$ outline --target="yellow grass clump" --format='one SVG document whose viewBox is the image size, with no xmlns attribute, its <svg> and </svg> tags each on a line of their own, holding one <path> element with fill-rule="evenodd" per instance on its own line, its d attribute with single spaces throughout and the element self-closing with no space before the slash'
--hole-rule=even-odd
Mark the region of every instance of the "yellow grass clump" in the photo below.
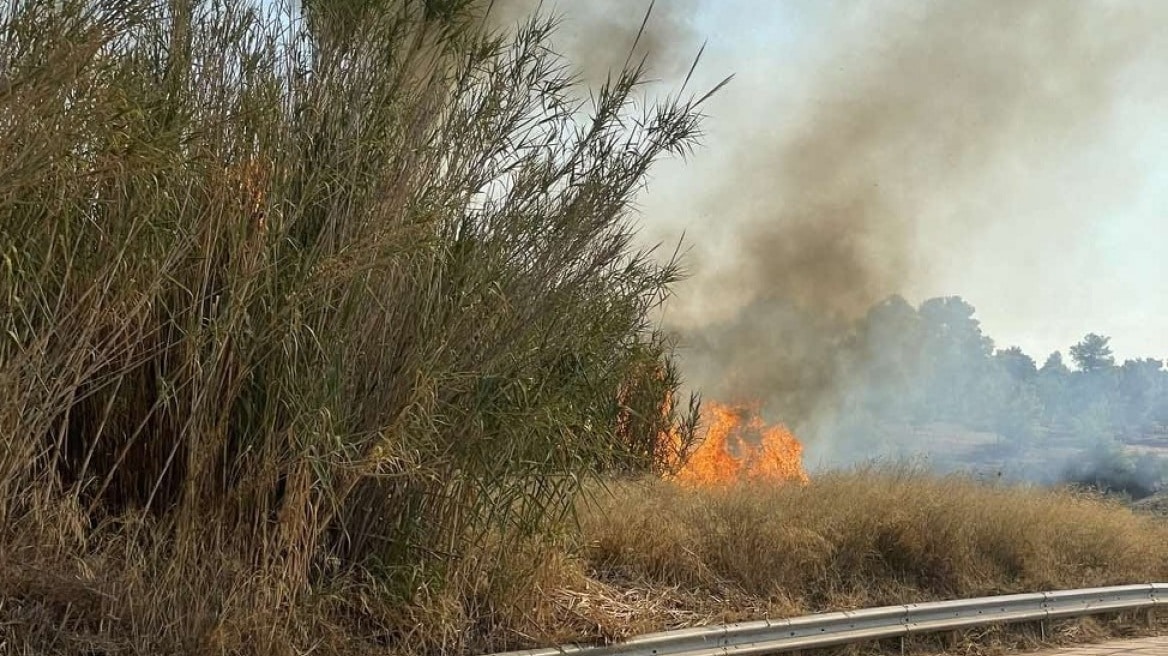
<svg viewBox="0 0 1168 656">
<path fill-rule="evenodd" d="M 643 584 L 738 593 L 774 604 L 776 609 L 796 613 L 1037 590 L 1148 582 L 1168 579 L 1168 525 L 1136 514 L 1117 502 L 1074 491 L 985 484 L 961 477 L 938 478 L 914 471 L 860 470 L 822 475 L 807 485 L 758 486 L 689 490 L 658 481 L 617 486 L 611 495 L 599 497 L 582 517 L 581 536 L 588 567 L 600 577 Z"/>
</svg>

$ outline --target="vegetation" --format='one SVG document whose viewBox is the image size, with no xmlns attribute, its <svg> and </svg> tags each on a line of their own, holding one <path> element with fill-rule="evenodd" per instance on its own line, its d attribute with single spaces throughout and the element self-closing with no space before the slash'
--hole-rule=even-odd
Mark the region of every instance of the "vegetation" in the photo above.
<svg viewBox="0 0 1168 656">
<path fill-rule="evenodd" d="M 846 382 L 835 425 L 814 438 L 846 444 L 873 442 L 871 434 L 886 431 L 910 434 L 915 427 L 942 424 L 1000 435 L 996 456 L 1017 458 L 1028 451 L 1045 451 L 1021 473 L 1037 480 L 1078 482 L 1139 497 L 1153 493 L 1160 485 L 1166 470 L 1165 461 L 1152 455 L 1136 460 L 1121 447 L 1124 443 L 1142 442 L 1168 448 L 1168 371 L 1161 360 L 1147 358 L 1115 363 L 1108 338 L 1092 333 L 1069 349 L 1076 369 L 1068 368 L 1059 352 L 1052 353 L 1041 367 L 1018 347 L 999 349 L 982 331 L 973 306 L 959 297 L 931 298 L 915 309 L 898 295 L 874 306 L 863 319 L 823 338 L 835 343 L 839 352 L 835 364 Z M 1055 456 L 1053 446 L 1074 447 L 1062 457 Z"/>
<path fill-rule="evenodd" d="M 966 478 L 939 478 L 913 469 L 863 469 L 817 476 L 808 485 L 752 485 L 718 488 L 687 488 L 658 480 L 615 483 L 581 510 L 580 527 L 533 555 L 536 577 L 528 593 L 516 597 L 504 632 L 520 639 L 510 646 L 613 640 L 661 629 L 951 598 L 1163 580 L 1168 574 L 1168 557 L 1163 548 L 1168 529 L 1163 520 L 1137 515 L 1118 502 L 1088 493 L 1038 487 L 992 486 Z"/>
<path fill-rule="evenodd" d="M 705 492 L 628 481 L 679 461 L 658 436 L 670 430 L 684 455 L 693 438 L 696 404 L 671 403 L 679 386 L 668 340 L 648 319 L 679 273 L 676 264 L 635 249 L 629 207 L 654 160 L 687 151 L 698 135 L 698 99 L 637 103 L 640 68 L 622 71 L 582 106 L 565 64 L 545 47 L 551 24 L 534 20 L 510 40 L 481 31 L 481 5 L 469 0 L 354 0 L 304 3 L 303 13 L 233 0 L 26 0 L 0 8 L 0 650 L 21 654 L 292 653 L 464 653 L 693 621 L 709 616 L 710 593 L 735 595 L 742 615 L 1027 587 L 1119 582 L 1163 577 L 1163 530 L 1111 505 L 1063 493 L 1013 492 L 911 477 L 834 476 L 805 487 Z M 627 603 L 643 583 L 649 603 L 578 604 L 608 590 Z M 666 604 L 669 585 L 691 605 Z"/>
<path fill-rule="evenodd" d="M 1077 370 L 1068 368 L 1059 352 L 1052 353 L 1041 367 L 1018 347 L 995 349 L 994 341 L 983 333 L 972 305 L 958 297 L 928 299 L 915 309 L 898 296 L 876 305 L 858 325 L 852 338 L 854 365 L 867 355 L 880 362 L 879 370 L 868 368 L 869 378 L 879 375 L 899 393 L 895 411 L 919 421 L 947 420 L 993 430 L 1012 438 L 1033 438 L 1042 426 L 1070 430 L 1095 420 L 1090 429 L 1116 435 L 1137 435 L 1162 432 L 1168 424 L 1168 374 L 1163 361 L 1152 358 L 1129 360 L 1117 366 L 1107 337 L 1091 333 L 1069 350 Z"/>
<path fill-rule="evenodd" d="M 571 511 L 581 484 L 604 472 L 647 471 L 662 459 L 650 436 L 685 418 L 661 416 L 660 401 L 678 385 L 666 341 L 647 318 L 679 271 L 632 246 L 628 206 L 656 158 L 688 149 L 698 132 L 694 102 L 636 103 L 640 69 L 622 71 L 582 108 L 564 64 L 545 47 L 550 23 L 533 21 L 512 41 L 482 32 L 474 2 L 401 0 L 305 3 L 303 13 L 240 1 L 67 0 L 9 3 L 0 13 L 0 250 L 0 596 L 6 645 L 37 653 L 223 651 L 300 654 L 334 637 L 424 649 L 459 647 L 492 631 L 493 600 L 514 544 L 541 535 Z M 412 642 L 420 608 L 439 608 L 470 623 Z"/>
<path fill-rule="evenodd" d="M 694 490 L 663 483 L 622 488 L 582 519 L 582 533 L 588 541 L 587 557 L 594 570 L 630 581 L 747 595 L 778 613 L 801 613 L 939 599 L 1158 580 L 1168 574 L 1168 557 L 1163 548 L 1168 525 L 1137 516 L 1119 503 L 1085 493 L 1056 489 L 989 485 L 962 477 L 939 478 L 911 468 L 840 471 L 814 477 L 808 485 L 763 486 Z"/>
</svg>

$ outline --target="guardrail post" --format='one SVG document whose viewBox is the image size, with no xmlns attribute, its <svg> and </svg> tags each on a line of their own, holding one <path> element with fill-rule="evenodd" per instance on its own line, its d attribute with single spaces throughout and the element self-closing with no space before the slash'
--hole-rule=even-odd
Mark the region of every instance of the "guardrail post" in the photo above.
<svg viewBox="0 0 1168 656">
<path fill-rule="evenodd" d="M 1146 610 L 1146 618 L 1147 624 L 1149 628 L 1154 628 L 1156 625 L 1156 621 L 1155 608 L 1151 607 Z"/>
</svg>

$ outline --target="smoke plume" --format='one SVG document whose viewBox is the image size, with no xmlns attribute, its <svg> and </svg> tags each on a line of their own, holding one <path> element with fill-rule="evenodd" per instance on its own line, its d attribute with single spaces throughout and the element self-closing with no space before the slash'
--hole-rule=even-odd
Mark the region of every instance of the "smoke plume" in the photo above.
<svg viewBox="0 0 1168 656">
<path fill-rule="evenodd" d="M 793 112 L 772 114 L 783 126 L 768 125 L 768 102 L 783 92 L 783 79 L 775 75 L 773 91 L 748 90 L 757 103 L 736 102 L 729 116 L 714 117 L 724 128 L 718 137 L 729 141 L 719 174 L 697 191 L 699 212 L 731 235 L 721 251 L 695 249 L 697 277 L 680 293 L 685 299 L 675 318 L 690 339 L 693 380 L 715 395 L 761 394 L 780 417 L 800 425 L 833 405 L 851 377 L 831 356 L 848 320 L 861 316 L 875 301 L 910 288 L 928 274 L 931 259 L 960 255 L 963 240 L 992 224 L 1020 220 L 1008 208 L 970 197 L 971 190 L 1001 187 L 1006 197 L 1015 192 L 1019 176 L 1043 185 L 1042 172 L 1026 171 L 1027 165 L 1071 154 L 1105 124 L 1113 107 L 1113 83 L 1143 56 L 1155 41 L 1149 7 L 1089 2 L 968 1 L 875 3 L 853 13 L 841 7 L 840 43 L 803 76 L 813 81 Z M 705 309 L 726 304 L 729 298 L 738 308 L 711 320 Z M 960 208 L 964 202 L 994 209 L 994 213 L 975 217 Z M 1053 234 L 1073 228 L 1065 217 L 1045 228 Z M 701 241 L 701 229 L 689 233 Z"/>
<path fill-rule="evenodd" d="M 961 257 L 964 246 L 986 231 L 1048 232 L 1054 254 L 1082 215 L 1033 211 L 1051 199 L 1074 194 L 1072 174 L 1042 170 L 1042 162 L 1074 161 L 1083 147 L 1108 129 L 1115 110 L 1115 84 L 1166 59 L 1156 31 L 1168 16 L 1168 5 L 1106 1 L 898 0 L 897 2 L 788 4 L 794 10 L 823 12 L 826 28 L 805 37 L 811 44 L 798 69 L 764 58 L 741 70 L 724 70 L 713 40 L 703 69 L 712 81 L 732 72 L 739 77 L 708 106 L 712 162 L 680 186 L 661 179 L 645 201 L 654 236 L 671 239 L 686 231 L 693 277 L 679 289 L 665 320 L 684 337 L 684 368 L 690 381 L 708 396 L 728 401 L 761 400 L 767 413 L 811 438 L 845 395 L 864 362 L 841 362 L 837 356 L 853 322 L 882 298 L 920 288 L 943 258 Z M 609 0 L 570 5 L 563 30 L 567 55 L 593 82 L 624 61 L 648 4 Z M 706 36 L 693 24 L 700 2 L 658 0 L 642 46 L 656 72 L 667 78 L 684 72 Z M 512 21 L 534 7 L 534 0 L 511 0 L 498 7 L 497 21 Z M 1115 177 L 1113 188 L 1130 190 L 1118 174 L 1095 170 L 1087 162 L 1079 173 Z M 710 3 L 707 13 L 739 10 L 738 3 Z"/>
</svg>

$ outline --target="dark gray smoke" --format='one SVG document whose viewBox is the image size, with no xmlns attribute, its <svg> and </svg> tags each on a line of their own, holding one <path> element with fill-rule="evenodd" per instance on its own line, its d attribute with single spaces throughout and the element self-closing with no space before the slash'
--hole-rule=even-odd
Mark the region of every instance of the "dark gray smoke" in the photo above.
<svg viewBox="0 0 1168 656">
<path fill-rule="evenodd" d="M 771 60 L 734 61 L 753 70 L 709 70 L 725 64 L 712 49 L 703 67 L 711 81 L 732 73 L 740 76 L 708 106 L 710 139 L 720 156 L 708 175 L 682 189 L 659 185 L 679 197 L 662 202 L 646 199 L 651 225 L 676 227 L 651 233 L 667 239 L 687 231 L 694 277 L 682 287 L 665 321 L 683 335 L 685 373 L 707 398 L 761 401 L 769 417 L 787 422 L 809 441 L 810 458 L 853 459 L 831 443 L 839 405 L 868 391 L 854 389 L 869 362 L 838 357 L 855 320 L 877 301 L 915 287 L 930 277 L 930 265 L 961 253 L 971 235 L 1013 224 L 1058 235 L 1075 229 L 1075 218 L 1022 210 L 1044 204 L 1040 196 L 1020 209 L 997 198 L 1056 193 L 1074 181 L 1051 181 L 1036 165 L 1073 155 L 1096 139 L 1115 111 L 1115 85 L 1123 78 L 1167 60 L 1158 31 L 1168 17 L 1168 3 L 1114 3 L 1106 0 L 949 0 L 814 4 L 830 19 L 796 78 Z M 593 84 L 624 62 L 649 2 L 606 1 L 545 3 L 544 9 L 565 15 L 559 46 Z M 673 82 L 687 69 L 705 36 L 692 19 L 700 6 L 712 13 L 741 9 L 740 3 L 659 0 L 634 59 L 648 52 L 651 70 Z M 496 5 L 495 21 L 514 24 L 538 3 L 534 0 L 508 0 Z"/>
<path fill-rule="evenodd" d="M 767 115 L 769 93 L 782 93 L 783 79 L 774 79 L 776 90 L 744 94 L 761 102 L 734 108 L 718 138 L 733 140 L 726 168 L 699 191 L 700 210 L 735 234 L 716 267 L 697 261 L 699 277 L 680 293 L 692 295 L 682 318 L 690 339 L 693 380 L 710 393 L 763 397 L 776 415 L 802 428 L 832 409 L 851 382 L 851 370 L 832 360 L 838 335 L 829 327 L 862 314 L 873 303 L 929 275 L 928 260 L 960 252 L 961 242 L 941 243 L 944 252 L 920 252 L 917 236 L 923 231 L 959 236 L 975 229 L 951 205 L 967 200 L 969 186 L 1026 163 L 1056 157 L 1091 141 L 1113 108 L 1113 84 L 1156 43 L 1155 30 L 1168 7 L 1092 2 L 965 1 L 869 3 L 866 17 L 805 76 L 815 81 L 803 95 L 798 116 L 783 129 L 771 130 L 756 117 Z M 702 320 L 701 308 L 718 306 L 727 296 L 740 299 L 740 309 L 728 319 Z M 1002 207 L 1002 214 L 980 217 L 987 224 L 1023 220 Z M 1073 228 L 1055 218 L 1051 232 Z"/>
<path fill-rule="evenodd" d="M 1158 456 L 1147 456 L 1136 459 L 1127 454 L 1116 444 L 1100 443 L 1064 465 L 1055 480 L 1105 493 L 1124 495 L 1136 501 L 1155 495 L 1163 489 L 1166 466 L 1164 459 Z"/>
</svg>

